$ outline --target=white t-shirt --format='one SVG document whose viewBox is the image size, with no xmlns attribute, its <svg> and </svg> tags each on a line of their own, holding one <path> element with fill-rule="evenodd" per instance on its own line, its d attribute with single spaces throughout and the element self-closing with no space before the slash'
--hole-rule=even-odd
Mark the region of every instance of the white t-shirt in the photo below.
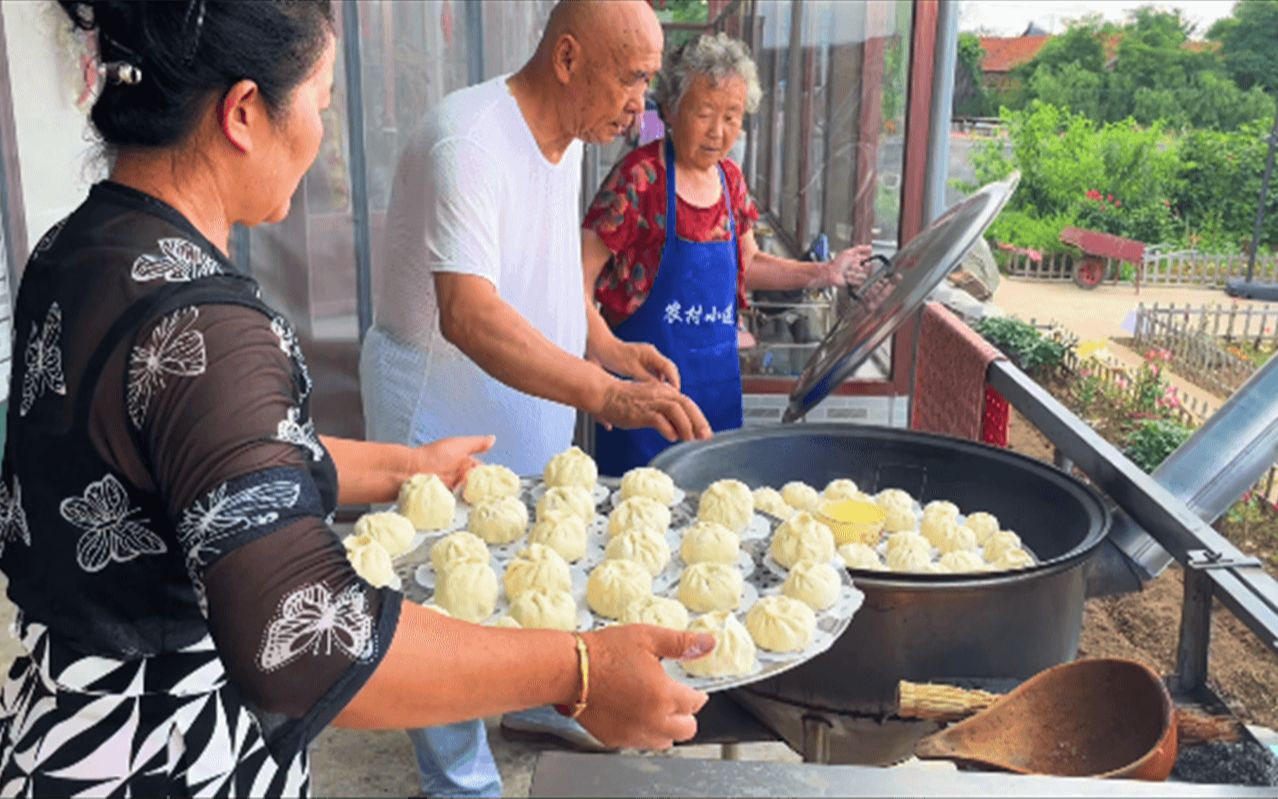
<svg viewBox="0 0 1278 799">
<path fill-rule="evenodd" d="M 484 459 L 506 465 L 522 474 L 540 474 L 546 460 L 572 443 L 575 409 L 518 392 L 491 377 L 441 335 L 433 277 L 436 272 L 472 274 L 490 281 L 504 300 L 556 345 L 577 356 L 585 354 L 586 326 L 580 246 L 581 142 L 573 142 L 557 165 L 545 160 L 503 76 L 450 94 L 426 116 L 401 153 L 388 211 L 386 257 L 375 307 L 375 322 L 362 348 L 360 373 L 368 435 L 371 439 L 416 444 L 448 436 L 496 434 L 498 443 Z"/>
</svg>

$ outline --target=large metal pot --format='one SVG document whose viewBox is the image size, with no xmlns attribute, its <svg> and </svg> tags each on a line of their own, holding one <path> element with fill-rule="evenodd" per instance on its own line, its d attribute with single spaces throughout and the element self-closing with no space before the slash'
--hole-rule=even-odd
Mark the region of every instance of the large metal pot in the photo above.
<svg viewBox="0 0 1278 799">
<path fill-rule="evenodd" d="M 898 486 L 923 501 L 947 498 L 967 511 L 986 510 L 998 516 L 1004 528 L 1016 530 L 1041 563 L 1025 571 L 977 576 L 893 574 L 852 570 L 853 580 L 867 597 L 847 631 L 828 652 L 789 672 L 745 689 L 759 695 L 816 710 L 887 716 L 896 710 L 896 682 L 951 678 L 1023 678 L 1075 657 L 1082 620 L 1086 562 L 1107 535 L 1111 516 L 1096 492 L 1056 468 L 1014 453 L 964 441 L 898 429 L 831 424 L 799 424 L 749 428 L 721 434 L 708 442 L 679 445 L 653 461 L 686 490 L 700 490 L 718 478 L 735 477 L 755 487 L 801 480 L 818 487 L 837 477 L 851 477 L 865 492 Z"/>
</svg>

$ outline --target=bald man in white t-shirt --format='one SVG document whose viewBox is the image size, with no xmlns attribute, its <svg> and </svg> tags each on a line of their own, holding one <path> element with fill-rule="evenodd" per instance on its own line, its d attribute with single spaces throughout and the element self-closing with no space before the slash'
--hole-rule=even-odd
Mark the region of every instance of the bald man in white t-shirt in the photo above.
<svg viewBox="0 0 1278 799">
<path fill-rule="evenodd" d="M 519 72 L 453 93 L 431 111 L 404 148 L 393 187 L 387 222 L 387 256 L 374 320 L 361 353 L 361 382 L 368 439 L 409 444 L 471 433 L 496 435 L 496 444 L 484 458 L 526 474 L 539 474 L 550 457 L 571 445 L 576 408 L 619 428 L 653 427 L 672 440 L 706 438 L 712 433 L 698 407 L 678 390 L 678 370 L 651 345 L 623 343 L 608 333 L 588 342 L 579 231 L 582 142 L 606 143 L 627 129 L 641 111 L 649 79 L 660 69 L 663 37 L 658 20 L 645 0 L 568 0 L 555 7 L 536 53 Z M 422 789 L 428 795 L 477 796 L 500 794 L 501 783 L 480 721 L 410 732 L 422 774 Z M 502 727 L 557 734 L 580 743 L 590 742 L 585 730 L 545 708 L 506 717 Z"/>
<path fill-rule="evenodd" d="M 496 434 L 496 444 L 486 458 L 525 474 L 539 474 L 548 459 L 571 444 L 576 408 L 621 428 L 653 427 L 672 439 L 708 438 L 711 430 L 694 403 L 678 391 L 678 370 L 652 347 L 609 339 L 587 342 L 579 230 L 582 142 L 606 143 L 625 130 L 642 111 L 647 80 L 660 67 L 662 39 L 659 23 L 647 3 L 575 0 L 556 6 L 536 54 L 522 70 L 451 94 L 432 110 L 410 139 L 400 159 L 389 206 L 387 259 L 374 322 L 362 352 L 361 377 L 369 438 L 406 444 L 465 434 Z"/>
</svg>

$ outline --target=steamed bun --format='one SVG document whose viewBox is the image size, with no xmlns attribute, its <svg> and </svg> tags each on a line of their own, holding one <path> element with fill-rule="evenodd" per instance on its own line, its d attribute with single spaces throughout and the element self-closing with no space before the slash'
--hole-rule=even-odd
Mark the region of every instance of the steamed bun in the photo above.
<svg viewBox="0 0 1278 799">
<path fill-rule="evenodd" d="M 348 537 L 344 542 L 347 552 L 347 557 L 355 571 L 364 581 L 375 587 L 385 587 L 396 583 L 391 557 L 377 541 L 365 535 Z"/>
<path fill-rule="evenodd" d="M 1019 546 L 1007 548 L 1001 551 L 998 556 L 990 565 L 996 570 L 1015 570 L 1027 568 L 1035 565 L 1034 558 L 1025 550 Z"/>
<path fill-rule="evenodd" d="M 795 513 L 795 509 L 788 505 L 778 490 L 768 487 L 763 487 L 752 491 L 753 504 L 756 510 L 782 520 L 787 519 Z"/>
<path fill-rule="evenodd" d="M 654 577 L 662 572 L 672 559 L 668 543 L 664 535 L 646 528 L 632 528 L 610 539 L 605 550 L 605 558 L 630 560 L 639 563 Z"/>
<path fill-rule="evenodd" d="M 760 648 L 775 652 L 792 652 L 802 650 L 811 642 L 816 624 L 816 617 L 811 608 L 805 604 L 787 596 L 769 596 L 761 598 L 747 613 L 745 625 L 755 644 Z"/>
<path fill-rule="evenodd" d="M 938 515 L 929 519 L 925 517 L 922 534 L 930 543 L 934 547 L 942 553 L 946 553 L 961 550 L 975 549 L 977 545 L 975 534 L 967 527 L 959 524 L 956 519 Z"/>
<path fill-rule="evenodd" d="M 526 590 L 539 589 L 545 591 L 570 591 L 572 586 L 571 576 L 568 564 L 554 548 L 538 543 L 531 543 L 507 564 L 503 580 L 507 598 L 514 599 Z"/>
<path fill-rule="evenodd" d="M 886 505 L 880 504 L 885 513 L 884 530 L 890 533 L 914 530 L 917 523 L 916 517 L 913 510 L 896 505 Z"/>
<path fill-rule="evenodd" d="M 613 537 L 627 530 L 635 528 L 647 528 L 663 535 L 668 531 L 671 521 L 671 511 L 666 505 L 644 496 L 634 496 L 619 503 L 609 516 L 608 529 L 608 537 Z"/>
<path fill-rule="evenodd" d="M 992 564 L 997 562 L 1003 553 L 1009 550 L 1020 548 L 1022 544 L 1021 540 L 1017 534 L 1011 531 L 1003 530 L 992 534 L 986 541 L 983 548 L 983 554 L 986 561 Z"/>
<path fill-rule="evenodd" d="M 722 525 L 713 522 L 699 521 L 685 530 L 680 549 L 680 555 L 685 564 L 692 564 L 702 562 L 712 562 L 730 564 L 737 562 L 740 549 L 740 540 L 737 534 Z"/>
<path fill-rule="evenodd" d="M 649 624 L 682 631 L 688 629 L 689 617 L 686 607 L 677 600 L 658 596 L 650 595 L 641 598 L 627 605 L 620 620 L 625 623 Z"/>
<path fill-rule="evenodd" d="M 630 560 L 605 560 L 590 573 L 587 586 L 587 602 L 594 612 L 607 618 L 618 619 L 629 604 L 652 594 L 652 577 L 642 566 Z"/>
<path fill-rule="evenodd" d="M 448 569 L 437 576 L 435 601 L 455 618 L 474 623 L 482 622 L 494 613 L 498 596 L 498 582 L 496 574 L 488 563 L 471 560 L 454 562 Z"/>
<path fill-rule="evenodd" d="M 461 560 L 477 560 L 483 563 L 488 563 L 490 559 L 488 548 L 482 539 L 468 531 L 457 531 L 432 544 L 429 555 L 432 566 L 437 573 L 445 572 L 451 563 Z"/>
<path fill-rule="evenodd" d="M 587 532 L 586 525 L 579 516 L 567 513 L 552 513 L 542 518 L 534 525 L 529 533 L 529 541 L 551 547 L 570 563 L 576 562 L 585 556 L 587 547 Z"/>
<path fill-rule="evenodd" d="M 783 595 L 800 601 L 814 610 L 824 610 L 832 606 L 838 599 L 842 584 L 841 578 L 837 570 L 827 562 L 804 560 L 797 563 L 790 569 L 782 588 Z"/>
<path fill-rule="evenodd" d="M 877 553 L 872 547 L 860 542 L 854 542 L 839 546 L 837 551 L 845 566 L 850 569 L 881 571 L 885 568 Z"/>
<path fill-rule="evenodd" d="M 972 530 L 976 537 L 978 545 L 984 546 L 988 538 L 1001 529 L 999 519 L 988 512 L 978 512 L 967 515 L 965 523 Z"/>
<path fill-rule="evenodd" d="M 932 571 L 932 564 L 929 551 L 909 546 L 905 546 L 889 551 L 886 557 L 886 565 L 889 570 L 900 572 L 927 573 Z"/>
<path fill-rule="evenodd" d="M 722 677 L 748 675 L 754 668 L 757 650 L 749 633 L 730 610 L 705 614 L 689 624 L 689 631 L 709 633 L 715 637 L 716 645 L 710 653 L 697 659 L 680 661 L 681 666 L 690 675 L 700 677 Z"/>
<path fill-rule="evenodd" d="M 788 569 L 801 560 L 831 561 L 835 554 L 835 541 L 832 531 L 807 512 L 800 512 L 777 528 L 769 547 L 769 552 L 775 561 L 783 567 Z"/>
<path fill-rule="evenodd" d="M 739 480 L 725 479 L 711 484 L 700 496 L 697 514 L 699 520 L 716 522 L 739 534 L 745 530 L 754 514 L 753 496 L 748 486 Z"/>
<path fill-rule="evenodd" d="M 569 632 L 577 630 L 577 605 L 570 593 L 566 591 L 539 589 L 524 590 L 510 602 L 510 614 L 523 628 L 536 628 L 553 629 Z"/>
<path fill-rule="evenodd" d="M 356 522 L 353 529 L 355 536 L 367 536 L 381 545 L 392 558 L 408 552 L 416 535 L 414 524 L 410 519 L 398 513 L 388 511 L 362 515 Z"/>
<path fill-rule="evenodd" d="M 903 490 L 894 488 L 890 488 L 880 491 L 875 497 L 875 501 L 885 510 L 896 508 L 909 511 L 913 514 L 914 506 L 914 501 L 912 496 Z"/>
<path fill-rule="evenodd" d="M 931 545 L 929 541 L 920 534 L 909 531 L 905 531 L 891 534 L 887 540 L 886 553 L 890 555 L 895 551 L 903 549 L 917 549 L 926 555 L 930 555 Z"/>
<path fill-rule="evenodd" d="M 452 524 L 456 508 L 456 500 L 451 490 L 435 474 L 415 474 L 402 484 L 398 496 L 398 509 L 411 523 L 416 529 L 427 530 L 436 530 L 446 528 Z"/>
<path fill-rule="evenodd" d="M 674 505 L 675 487 L 673 480 L 661 470 L 649 467 L 638 467 L 628 471 L 623 475 L 620 485 L 620 495 L 622 500 L 635 496 L 644 496 L 668 506 Z"/>
<path fill-rule="evenodd" d="M 595 461 L 578 447 L 574 446 L 552 457 L 545 467 L 543 474 L 544 482 L 549 486 L 577 486 L 592 492 L 597 481 L 598 471 Z"/>
<path fill-rule="evenodd" d="M 501 545 L 513 542 L 523 536 L 528 526 L 528 512 L 526 506 L 517 497 L 508 496 L 497 499 L 487 500 L 475 505 L 471 510 L 469 524 L 470 530 L 490 545 Z"/>
<path fill-rule="evenodd" d="M 595 519 L 595 501 L 589 490 L 576 486 L 556 486 L 547 489 L 538 500 L 536 507 L 536 519 L 540 521 L 554 514 L 570 513 L 581 518 L 587 526 Z"/>
<path fill-rule="evenodd" d="M 686 607 L 695 612 L 704 612 L 728 610 L 735 610 L 740 604 L 744 580 L 741 573 L 736 567 L 724 564 L 704 562 L 688 566 L 681 576 L 678 591 L 678 598 Z"/>
<path fill-rule="evenodd" d="M 954 573 L 964 573 L 988 570 L 988 566 L 977 552 L 966 550 L 958 550 L 945 553 L 939 558 L 939 566 L 946 571 Z"/>
<path fill-rule="evenodd" d="M 793 508 L 800 511 L 814 511 L 820 500 L 820 496 L 815 488 L 801 481 L 792 481 L 782 486 L 781 495 L 784 501 Z"/>
<path fill-rule="evenodd" d="M 960 514 L 960 509 L 955 503 L 943 500 L 936 500 L 928 502 L 924 507 L 923 510 L 924 515 L 933 515 L 956 520 Z"/>
<path fill-rule="evenodd" d="M 829 481 L 822 493 L 822 499 L 829 501 L 854 500 L 862 500 L 866 498 L 859 489 L 856 483 L 849 479 L 842 478 Z"/>
<path fill-rule="evenodd" d="M 508 497 L 517 497 L 520 492 L 520 485 L 518 476 L 508 468 L 497 464 L 483 464 L 472 469 L 467 475 L 463 496 L 466 502 L 473 505 L 481 502 Z"/>
</svg>

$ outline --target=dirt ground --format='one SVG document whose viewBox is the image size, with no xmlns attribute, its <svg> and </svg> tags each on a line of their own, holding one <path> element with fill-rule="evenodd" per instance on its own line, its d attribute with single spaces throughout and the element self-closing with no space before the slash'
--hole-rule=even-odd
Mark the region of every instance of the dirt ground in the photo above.
<svg viewBox="0 0 1278 799">
<path fill-rule="evenodd" d="M 1175 656 L 1183 591 L 1181 569 L 1174 565 L 1137 594 L 1089 600 L 1086 605 L 1079 656 L 1132 658 L 1148 663 L 1162 674 L 1171 674 L 1175 669 Z M 1209 662 L 1209 676 L 1213 687 L 1242 721 L 1278 729 L 1278 658 L 1245 627 L 1217 604 L 1214 610 Z M 1013 411 L 1008 445 L 1016 451 L 1050 462 L 1052 455 L 1051 443 L 1023 417 Z"/>
</svg>

